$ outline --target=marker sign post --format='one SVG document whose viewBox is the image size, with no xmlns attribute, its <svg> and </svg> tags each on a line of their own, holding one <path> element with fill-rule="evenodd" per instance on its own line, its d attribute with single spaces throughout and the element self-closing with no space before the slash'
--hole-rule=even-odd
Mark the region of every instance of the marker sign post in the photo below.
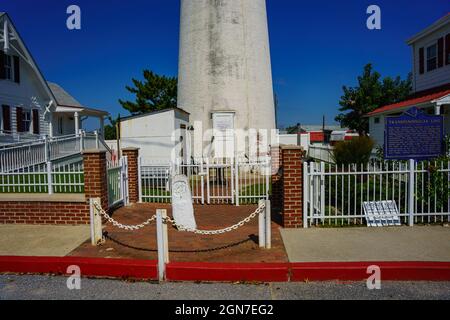
<svg viewBox="0 0 450 320">
<path fill-rule="evenodd" d="M 410 159 L 419 160 L 425 160 L 435 158 L 441 156 L 443 152 L 444 124 L 442 116 L 428 115 L 418 108 L 415 107 L 410 109 L 400 116 L 386 118 L 385 139 L 384 153 L 385 159 L 392 160 L 406 160 Z"/>
</svg>

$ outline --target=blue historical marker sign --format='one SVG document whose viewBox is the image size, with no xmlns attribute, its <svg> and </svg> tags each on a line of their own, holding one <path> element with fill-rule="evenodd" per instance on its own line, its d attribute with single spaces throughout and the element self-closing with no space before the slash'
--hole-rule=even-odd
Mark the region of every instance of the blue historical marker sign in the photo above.
<svg viewBox="0 0 450 320">
<path fill-rule="evenodd" d="M 444 123 L 442 116 L 428 115 L 418 108 L 415 107 L 410 109 L 400 116 L 386 118 L 385 139 L 384 153 L 385 159 L 396 160 L 406 160 L 408 159 L 423 160 L 434 158 L 443 154 Z"/>
</svg>

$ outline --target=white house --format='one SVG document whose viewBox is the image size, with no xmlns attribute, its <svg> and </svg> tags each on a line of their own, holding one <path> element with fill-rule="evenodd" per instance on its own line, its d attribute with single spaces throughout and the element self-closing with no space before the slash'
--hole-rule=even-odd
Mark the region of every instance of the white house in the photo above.
<svg viewBox="0 0 450 320">
<path fill-rule="evenodd" d="M 119 131 L 120 137 L 120 148 L 135 147 L 140 148 L 140 154 L 144 159 L 156 161 L 166 162 L 174 157 L 184 159 L 185 161 L 189 160 L 190 154 L 187 130 L 189 130 L 189 113 L 181 109 L 173 108 L 135 116 L 132 116 L 120 119 L 120 127 Z"/>
<path fill-rule="evenodd" d="M 412 48 L 413 58 L 413 92 L 410 98 L 401 102 L 379 108 L 368 114 L 371 137 L 375 140 L 378 145 L 383 146 L 384 142 L 385 122 L 385 117 L 399 115 L 413 106 L 423 109 L 429 114 L 444 115 L 445 129 L 446 134 L 450 134 L 450 13 L 432 25 L 417 34 L 406 42 Z"/>
<path fill-rule="evenodd" d="M 26 47 L 8 15 L 0 11 L 0 105 L 1 109 L 0 116 L 0 145 L 36 139 L 45 136 L 76 135 L 82 127 L 83 120 L 87 117 L 95 117 L 99 119 L 99 128 L 101 133 L 104 118 L 109 113 L 86 107 L 81 104 L 57 84 L 47 82 L 31 54 Z"/>
</svg>

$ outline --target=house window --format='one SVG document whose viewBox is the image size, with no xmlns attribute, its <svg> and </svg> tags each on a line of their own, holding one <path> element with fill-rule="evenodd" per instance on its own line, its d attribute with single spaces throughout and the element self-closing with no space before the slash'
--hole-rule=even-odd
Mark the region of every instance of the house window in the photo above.
<svg viewBox="0 0 450 320">
<path fill-rule="evenodd" d="M 5 63 L 4 67 L 5 73 L 5 79 L 9 80 L 13 80 L 13 60 L 11 56 L 9 55 L 5 55 L 5 60 L 4 58 Z"/>
<path fill-rule="evenodd" d="M 381 123 L 380 122 L 380 118 L 378 117 L 374 119 L 374 123 L 377 124 Z"/>
<path fill-rule="evenodd" d="M 24 110 L 22 114 L 22 127 L 24 131 L 22 132 L 30 132 L 30 128 L 32 120 L 31 115 L 31 111 L 29 110 Z"/>
<path fill-rule="evenodd" d="M 427 71 L 431 71 L 436 69 L 437 67 L 437 44 L 435 44 L 427 48 Z"/>
<path fill-rule="evenodd" d="M 63 117 L 61 116 L 59 117 L 58 118 L 58 126 L 57 131 L 58 129 L 58 134 L 61 135 L 63 134 Z"/>
</svg>

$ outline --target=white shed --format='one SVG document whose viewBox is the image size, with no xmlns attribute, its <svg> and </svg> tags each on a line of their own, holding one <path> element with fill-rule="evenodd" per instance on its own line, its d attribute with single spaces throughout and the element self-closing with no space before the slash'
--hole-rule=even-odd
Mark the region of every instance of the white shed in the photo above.
<svg viewBox="0 0 450 320">
<path fill-rule="evenodd" d="M 120 148 L 135 147 L 140 148 L 140 154 L 143 159 L 151 161 L 160 161 L 165 162 L 169 160 L 174 156 L 188 160 L 190 152 L 187 147 L 187 137 L 186 132 L 189 128 L 189 113 L 179 108 L 173 108 L 140 115 L 120 119 Z"/>
</svg>

